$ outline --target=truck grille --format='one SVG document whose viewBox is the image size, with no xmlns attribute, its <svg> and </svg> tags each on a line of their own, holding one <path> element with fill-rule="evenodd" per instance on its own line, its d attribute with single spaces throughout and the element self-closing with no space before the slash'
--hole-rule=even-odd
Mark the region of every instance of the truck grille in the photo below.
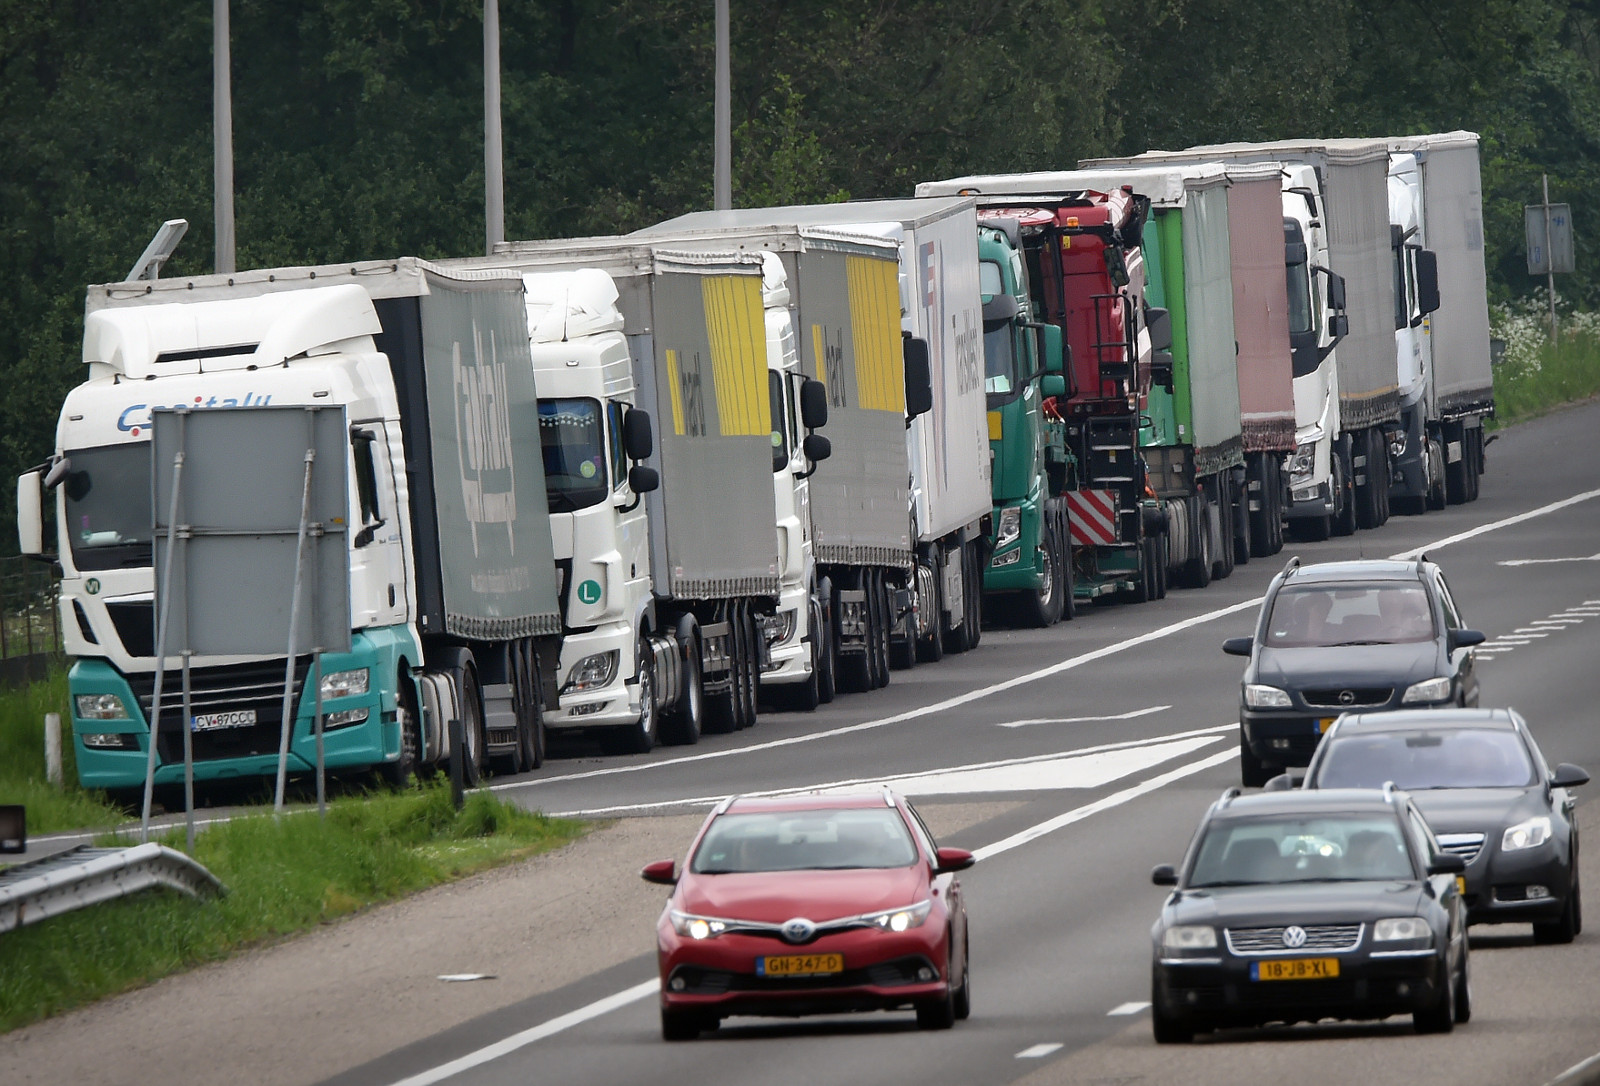
<svg viewBox="0 0 1600 1086">
<path fill-rule="evenodd" d="M 1306 940 L 1300 946 L 1290 947 L 1284 941 L 1285 926 L 1227 929 L 1226 936 L 1230 951 L 1236 954 L 1247 955 L 1281 954 L 1291 952 L 1320 951 L 1346 951 L 1355 949 L 1360 943 L 1364 924 L 1331 924 L 1327 925 L 1302 925 Z"/>
<path fill-rule="evenodd" d="M 154 606 L 150 600 L 121 602 L 108 602 L 105 606 L 116 633 L 128 655 L 137 658 L 150 658 L 155 656 Z"/>
<path fill-rule="evenodd" d="M 193 734 L 193 758 L 203 760 L 276 753 L 279 747 L 282 715 L 284 661 L 268 661 L 190 669 L 191 709 L 196 714 L 245 710 L 256 711 L 255 725 Z M 162 763 L 182 761 L 182 672 L 173 668 L 163 678 L 162 717 L 157 750 Z M 148 723 L 153 711 L 154 672 L 127 677 Z M 296 660 L 294 684 L 297 698 L 309 670 L 310 657 Z"/>
</svg>

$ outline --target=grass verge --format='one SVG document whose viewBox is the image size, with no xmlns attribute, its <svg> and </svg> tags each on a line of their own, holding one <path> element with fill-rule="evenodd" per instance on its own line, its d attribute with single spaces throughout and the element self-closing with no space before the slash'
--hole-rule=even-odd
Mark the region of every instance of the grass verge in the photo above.
<svg viewBox="0 0 1600 1086">
<path fill-rule="evenodd" d="M 214 901 L 196 901 L 169 891 L 150 891 L 61 916 L 0 935 L 0 1031 L 5 1031 L 194 966 L 474 872 L 554 849 L 582 835 L 589 825 L 530 812 L 483 793 L 470 794 L 461 813 L 453 810 L 447 784 L 398 793 L 356 796 L 330 803 L 326 822 L 307 811 L 276 819 L 267 813 L 212 826 L 196 838 L 195 858 L 228 885 L 229 894 Z M 167 846 L 182 849 L 182 827 L 161 839 Z"/>
<path fill-rule="evenodd" d="M 1558 342 L 1553 344 L 1546 334 L 1518 347 L 1494 373 L 1495 427 L 1499 428 L 1542 415 L 1558 407 L 1600 395 L 1600 336 L 1586 327 L 1589 321 L 1562 333 Z"/>
<path fill-rule="evenodd" d="M 106 803 L 101 793 L 78 788 L 69 714 L 66 670 L 56 668 L 46 680 L 0 692 L 0 803 L 25 805 L 28 834 L 36 835 L 82 828 L 109 828 L 125 818 L 120 809 Z M 48 712 L 62 713 L 63 786 L 58 788 L 46 782 L 43 719 Z"/>
</svg>

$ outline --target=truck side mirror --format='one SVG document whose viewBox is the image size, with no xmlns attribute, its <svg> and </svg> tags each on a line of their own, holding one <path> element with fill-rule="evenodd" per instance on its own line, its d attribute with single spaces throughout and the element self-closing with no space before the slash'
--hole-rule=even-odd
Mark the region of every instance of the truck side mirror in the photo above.
<svg viewBox="0 0 1600 1086">
<path fill-rule="evenodd" d="M 635 494 L 641 495 L 658 490 L 660 483 L 659 473 L 653 468 L 637 464 L 630 468 L 627 476 L 629 485 Z"/>
<path fill-rule="evenodd" d="M 1020 311 L 1020 307 L 1015 297 L 1008 294 L 997 294 L 982 305 L 982 320 L 986 326 L 1005 322 L 1014 319 Z"/>
<path fill-rule="evenodd" d="M 1418 308 L 1422 314 L 1429 314 L 1439 309 L 1441 303 L 1438 272 L 1437 253 L 1431 250 L 1423 249 L 1415 252 L 1418 299 Z"/>
<path fill-rule="evenodd" d="M 1286 241 L 1285 246 L 1285 261 L 1287 265 L 1297 265 L 1306 264 L 1308 257 L 1307 245 L 1302 241 Z"/>
<path fill-rule="evenodd" d="M 1330 318 L 1330 336 L 1335 343 L 1348 335 L 1349 329 L 1348 317 L 1344 312 L 1337 312 Z"/>
<path fill-rule="evenodd" d="M 1167 350 L 1152 351 L 1150 366 L 1152 384 L 1164 387 L 1170 393 L 1175 389 L 1175 366 L 1172 353 Z"/>
<path fill-rule="evenodd" d="M 802 447 L 807 459 L 814 463 L 828 459 L 831 455 L 831 441 L 826 437 L 819 434 L 809 434 L 803 440 Z"/>
<path fill-rule="evenodd" d="M 801 384 L 800 397 L 801 420 L 807 431 L 822 428 L 828 422 L 828 405 L 826 387 L 820 380 L 808 378 Z"/>
<path fill-rule="evenodd" d="M 1145 311 L 1145 322 L 1150 338 L 1152 351 L 1170 351 L 1173 341 L 1173 337 L 1170 312 L 1167 308 L 1153 307 Z"/>
<path fill-rule="evenodd" d="M 1324 269 L 1318 269 L 1325 271 L 1328 279 L 1327 295 L 1329 307 L 1335 310 L 1344 311 L 1347 307 L 1345 281 L 1342 275 Z"/>
<path fill-rule="evenodd" d="M 36 470 L 19 476 L 17 480 L 17 517 L 20 553 L 26 555 L 39 555 L 43 553 L 43 531 L 42 474 Z"/>
<path fill-rule="evenodd" d="M 637 461 L 648 458 L 653 453 L 653 434 L 650 416 L 647 411 L 631 406 L 626 412 L 623 419 L 623 442 L 625 453 L 630 460 Z"/>
<path fill-rule="evenodd" d="M 1039 336 L 1039 347 L 1041 359 L 1042 373 L 1059 375 L 1064 373 L 1064 357 L 1062 331 L 1059 326 L 1047 323 L 1036 326 Z"/>
<path fill-rule="evenodd" d="M 1067 384 L 1064 375 L 1057 373 L 1048 373 L 1041 379 L 1041 395 L 1046 398 L 1054 397 L 1059 399 L 1067 397 Z"/>
<path fill-rule="evenodd" d="M 930 353 L 927 341 L 912 337 L 903 338 L 905 394 L 906 415 L 908 420 L 929 412 L 933 405 L 933 397 Z"/>
</svg>

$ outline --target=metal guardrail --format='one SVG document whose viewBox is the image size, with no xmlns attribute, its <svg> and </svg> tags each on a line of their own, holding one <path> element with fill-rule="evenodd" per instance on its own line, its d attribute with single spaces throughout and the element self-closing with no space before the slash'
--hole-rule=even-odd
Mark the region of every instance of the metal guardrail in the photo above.
<svg viewBox="0 0 1600 1086">
<path fill-rule="evenodd" d="M 227 888 L 203 866 L 181 853 L 153 842 L 127 848 L 101 848 L 85 845 L 55 855 L 0 870 L 0 934 L 60 914 L 153 887 L 164 886 L 196 898 L 221 896 Z"/>
</svg>

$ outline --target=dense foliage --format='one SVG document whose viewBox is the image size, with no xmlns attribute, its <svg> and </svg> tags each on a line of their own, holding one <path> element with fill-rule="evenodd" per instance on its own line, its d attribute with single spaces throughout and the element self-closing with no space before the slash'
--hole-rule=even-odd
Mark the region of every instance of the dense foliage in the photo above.
<svg viewBox="0 0 1600 1086">
<path fill-rule="evenodd" d="M 1521 205 L 1537 199 L 1539 174 L 1550 173 L 1553 198 L 1574 204 L 1581 254 L 1590 194 L 1600 188 L 1600 0 L 1310 0 L 1291 7 L 1263 0 L 732 0 L 735 201 L 743 205 L 907 194 L 915 180 L 960 172 L 1071 166 L 1080 157 L 1228 140 L 1474 129 L 1482 133 L 1491 284 L 1501 300 L 1535 289 L 1523 265 Z M 192 229 L 167 274 L 209 272 L 212 258 L 211 3 L 180 0 L 157 6 L 90 0 L 0 0 L 0 369 L 0 480 L 46 455 L 59 398 L 76 379 L 84 285 L 122 278 L 162 219 L 187 217 Z M 238 266 L 254 267 L 396 255 L 466 255 L 483 249 L 482 8 L 480 0 L 231 0 Z M 628 229 L 711 202 L 712 0 L 500 0 L 508 236 L 561 236 Z M 1600 276 L 1588 268 L 1558 286 L 1584 305 L 1600 300 Z"/>
</svg>

